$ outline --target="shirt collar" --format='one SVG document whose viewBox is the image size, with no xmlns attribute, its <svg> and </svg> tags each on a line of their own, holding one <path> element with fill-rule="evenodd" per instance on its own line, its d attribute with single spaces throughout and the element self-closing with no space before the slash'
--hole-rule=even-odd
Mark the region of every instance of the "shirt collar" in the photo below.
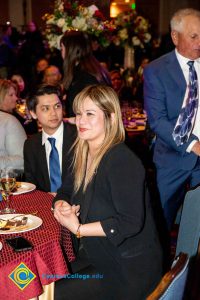
<svg viewBox="0 0 200 300">
<path fill-rule="evenodd" d="M 180 65 L 182 65 L 182 66 L 187 64 L 188 60 L 189 61 L 191 60 L 181 55 L 177 50 L 176 48 L 175 50 L 176 56 L 178 60 Z M 194 62 L 200 64 L 200 58 L 199 58 L 195 60 L 194 61 Z"/>
<path fill-rule="evenodd" d="M 63 134 L 64 127 L 63 122 L 62 122 L 56 131 L 53 135 L 48 135 L 42 128 L 42 145 L 44 145 L 49 137 L 54 137 L 55 139 L 59 139 Z"/>
</svg>

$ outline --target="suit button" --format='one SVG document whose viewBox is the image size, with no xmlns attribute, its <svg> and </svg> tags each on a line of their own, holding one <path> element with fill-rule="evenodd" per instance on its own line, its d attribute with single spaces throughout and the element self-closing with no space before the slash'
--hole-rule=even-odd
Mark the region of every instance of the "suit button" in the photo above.
<svg viewBox="0 0 200 300">
<path fill-rule="evenodd" d="M 110 232 L 113 233 L 115 232 L 114 229 L 111 229 Z"/>
</svg>

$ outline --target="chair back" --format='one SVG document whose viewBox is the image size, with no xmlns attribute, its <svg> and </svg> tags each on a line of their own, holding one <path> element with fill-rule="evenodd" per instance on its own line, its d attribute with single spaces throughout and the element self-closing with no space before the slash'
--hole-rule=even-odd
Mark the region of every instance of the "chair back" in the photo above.
<svg viewBox="0 0 200 300">
<path fill-rule="evenodd" d="M 166 273 L 161 280 L 154 291 L 145 299 L 147 300 L 182 300 L 183 298 L 186 283 L 187 275 L 188 271 L 189 261 L 188 255 L 184 253 L 180 253 L 175 259 L 172 265 L 171 270 Z"/>
<path fill-rule="evenodd" d="M 184 200 L 182 213 L 180 223 L 177 241 L 176 251 L 176 255 L 177 255 L 181 252 L 187 253 L 190 257 L 191 257 L 195 256 L 197 252 L 200 235 L 200 187 L 197 188 L 188 192 L 187 193 Z"/>
</svg>

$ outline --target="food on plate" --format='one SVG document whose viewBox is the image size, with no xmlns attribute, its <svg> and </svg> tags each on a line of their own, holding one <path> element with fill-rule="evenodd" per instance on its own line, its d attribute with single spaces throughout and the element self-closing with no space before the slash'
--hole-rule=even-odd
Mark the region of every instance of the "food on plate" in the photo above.
<svg viewBox="0 0 200 300">
<path fill-rule="evenodd" d="M 0 219 L 0 230 L 7 230 L 12 229 L 17 227 L 18 228 L 26 225 L 28 220 L 28 217 L 25 216 L 21 217 L 16 217 L 18 216 L 15 217 L 10 219 L 4 220 L 5 219 Z"/>
<path fill-rule="evenodd" d="M 12 191 L 12 192 L 16 192 L 21 186 L 21 182 L 16 182 L 15 186 Z"/>
</svg>

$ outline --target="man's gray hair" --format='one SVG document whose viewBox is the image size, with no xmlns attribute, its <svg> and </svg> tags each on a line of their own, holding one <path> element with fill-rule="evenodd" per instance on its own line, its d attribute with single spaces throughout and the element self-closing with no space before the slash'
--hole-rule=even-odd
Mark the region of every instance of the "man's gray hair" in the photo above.
<svg viewBox="0 0 200 300">
<path fill-rule="evenodd" d="M 176 12 L 175 13 L 172 17 L 170 22 L 171 30 L 175 30 L 176 31 L 181 32 L 182 28 L 183 19 L 187 16 L 194 16 L 200 19 L 200 11 L 192 8 L 184 8 L 186 9 L 181 9 Z"/>
</svg>

